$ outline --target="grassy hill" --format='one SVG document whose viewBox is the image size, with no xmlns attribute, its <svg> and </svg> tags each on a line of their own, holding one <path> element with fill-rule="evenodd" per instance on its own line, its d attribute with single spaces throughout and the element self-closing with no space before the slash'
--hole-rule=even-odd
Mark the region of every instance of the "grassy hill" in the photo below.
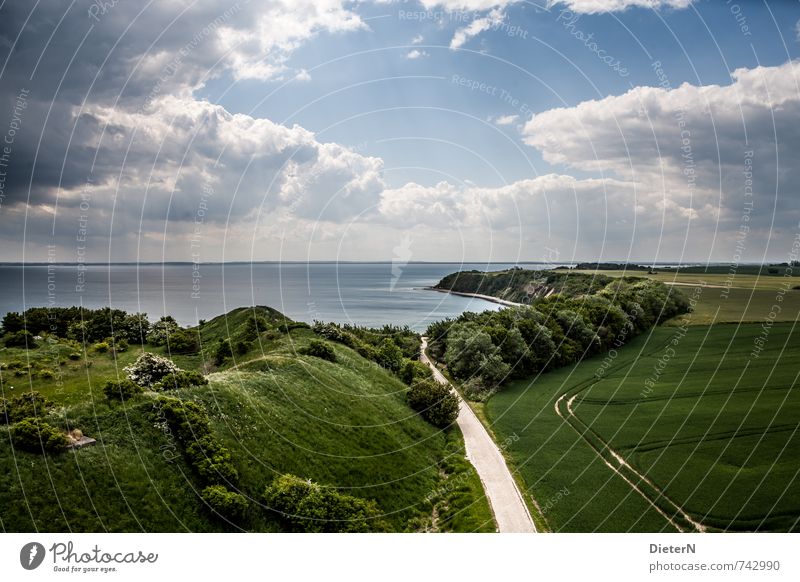
<svg viewBox="0 0 800 582">
<path fill-rule="evenodd" d="M 415 414 L 405 402 L 406 385 L 393 375 L 344 345 L 331 343 L 336 363 L 300 353 L 317 335 L 303 324 L 295 324 L 269 308 L 238 309 L 203 324 L 198 331 L 202 351 L 186 355 L 171 354 L 168 347 L 143 346 L 148 351 L 168 356 L 183 369 L 206 371 L 209 384 L 169 391 L 169 396 L 201 404 L 207 413 L 214 438 L 227 448 L 238 478 L 234 489 L 250 501 L 245 519 L 227 520 L 212 512 L 199 496 L 203 486 L 183 447 L 161 420 L 157 395 L 149 391 L 122 402 L 108 401 L 101 390 L 107 380 L 125 376 L 123 368 L 133 362 L 144 348 L 139 345 L 117 353 L 102 352 L 61 339 L 45 338 L 33 349 L 10 348 L 0 351 L 0 385 L 4 399 L 36 389 L 56 404 L 46 421 L 61 428 L 78 428 L 98 442 L 93 446 L 57 454 L 30 453 L 12 446 L 8 427 L 0 426 L 0 528 L 4 531 L 285 531 L 286 522 L 263 506 L 263 490 L 278 476 L 290 473 L 350 496 L 375 502 L 379 513 L 372 518 L 376 528 L 391 531 L 419 530 L 494 531 L 493 520 L 476 474 L 464 460 L 463 443 L 457 431 L 440 431 Z M 215 362 L 215 352 L 221 340 L 235 345 L 249 333 L 246 327 L 255 314 L 263 319 L 255 338 L 222 362 Z"/>
</svg>

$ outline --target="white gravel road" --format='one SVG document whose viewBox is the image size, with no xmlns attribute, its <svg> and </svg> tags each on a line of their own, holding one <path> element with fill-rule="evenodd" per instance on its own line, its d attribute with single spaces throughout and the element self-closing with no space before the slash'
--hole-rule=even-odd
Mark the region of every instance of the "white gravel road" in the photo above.
<svg viewBox="0 0 800 582">
<path fill-rule="evenodd" d="M 537 531 L 521 493 L 497 445 L 470 407 L 459 397 L 459 411 L 457 423 L 464 436 L 467 457 L 475 468 L 481 480 L 494 515 L 499 533 L 533 533 Z M 437 381 L 449 385 L 447 380 L 426 355 L 427 338 L 422 338 L 421 360 L 431 368 Z"/>
</svg>

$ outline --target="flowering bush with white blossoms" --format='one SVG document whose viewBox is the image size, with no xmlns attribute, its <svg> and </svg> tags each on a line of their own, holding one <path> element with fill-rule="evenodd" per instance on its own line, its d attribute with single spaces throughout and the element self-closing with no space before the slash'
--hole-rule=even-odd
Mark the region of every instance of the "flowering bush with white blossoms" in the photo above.
<svg viewBox="0 0 800 582">
<path fill-rule="evenodd" d="M 124 368 L 128 378 L 139 386 L 150 388 L 165 377 L 170 374 L 181 372 L 181 369 L 169 359 L 157 355 L 149 352 L 144 352 L 139 357 L 132 365 Z"/>
</svg>

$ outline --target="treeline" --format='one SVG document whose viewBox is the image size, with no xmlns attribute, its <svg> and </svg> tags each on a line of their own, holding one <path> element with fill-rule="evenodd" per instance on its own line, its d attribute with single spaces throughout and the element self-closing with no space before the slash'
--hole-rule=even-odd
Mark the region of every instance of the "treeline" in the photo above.
<svg viewBox="0 0 800 582">
<path fill-rule="evenodd" d="M 109 308 L 91 309 L 80 307 L 33 307 L 21 312 L 9 312 L 2 318 L 2 334 L 6 335 L 19 332 L 27 332 L 32 335 L 49 334 L 62 338 L 97 342 L 113 336 L 132 342 L 144 343 L 150 330 L 151 325 L 145 313 L 131 314 L 122 310 Z"/>
<path fill-rule="evenodd" d="M 93 309 L 74 307 L 32 307 L 23 312 L 9 312 L 2 319 L 2 335 L 6 346 L 36 348 L 36 336 L 45 335 L 76 341 L 83 344 L 93 343 L 100 347 L 99 351 L 115 350 L 124 351 L 130 343 L 169 347 L 170 351 L 176 353 L 196 353 L 200 348 L 198 333 L 182 328 L 172 316 L 164 316 L 154 323 L 149 321 L 146 313 L 129 313 L 123 310 L 108 308 Z"/>
<path fill-rule="evenodd" d="M 567 297 L 597 293 L 615 279 L 609 276 L 598 274 L 575 273 L 568 270 L 530 270 L 516 268 L 505 271 L 490 272 L 476 271 L 466 271 L 450 274 L 442 279 L 434 288 L 459 292 L 489 295 L 513 302 L 526 303 L 551 291 Z"/>
<path fill-rule="evenodd" d="M 690 310 L 689 300 L 676 289 L 652 280 L 615 279 L 594 294 L 577 297 L 557 295 L 535 300 L 531 306 L 508 308 L 496 312 L 464 313 L 459 318 L 435 322 L 427 330 L 431 355 L 446 364 L 451 374 L 462 382 L 465 394 L 472 399 L 484 399 L 508 380 L 571 364 L 582 358 L 607 351 L 613 346 L 618 347 L 654 325 Z"/>
</svg>

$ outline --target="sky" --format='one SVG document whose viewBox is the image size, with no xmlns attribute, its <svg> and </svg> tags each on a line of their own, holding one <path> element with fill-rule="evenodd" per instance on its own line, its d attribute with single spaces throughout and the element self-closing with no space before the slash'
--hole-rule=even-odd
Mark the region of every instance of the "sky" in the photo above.
<svg viewBox="0 0 800 582">
<path fill-rule="evenodd" d="M 424 0 L 416 1 L 270 0 L 208 1 L 48 0 L 32 3 L 1 1 L 0 15 L 0 262 L 37 262 L 318 260 L 513 261 L 761 262 L 790 260 L 800 233 L 800 3 L 794 1 L 696 0 Z"/>
</svg>

